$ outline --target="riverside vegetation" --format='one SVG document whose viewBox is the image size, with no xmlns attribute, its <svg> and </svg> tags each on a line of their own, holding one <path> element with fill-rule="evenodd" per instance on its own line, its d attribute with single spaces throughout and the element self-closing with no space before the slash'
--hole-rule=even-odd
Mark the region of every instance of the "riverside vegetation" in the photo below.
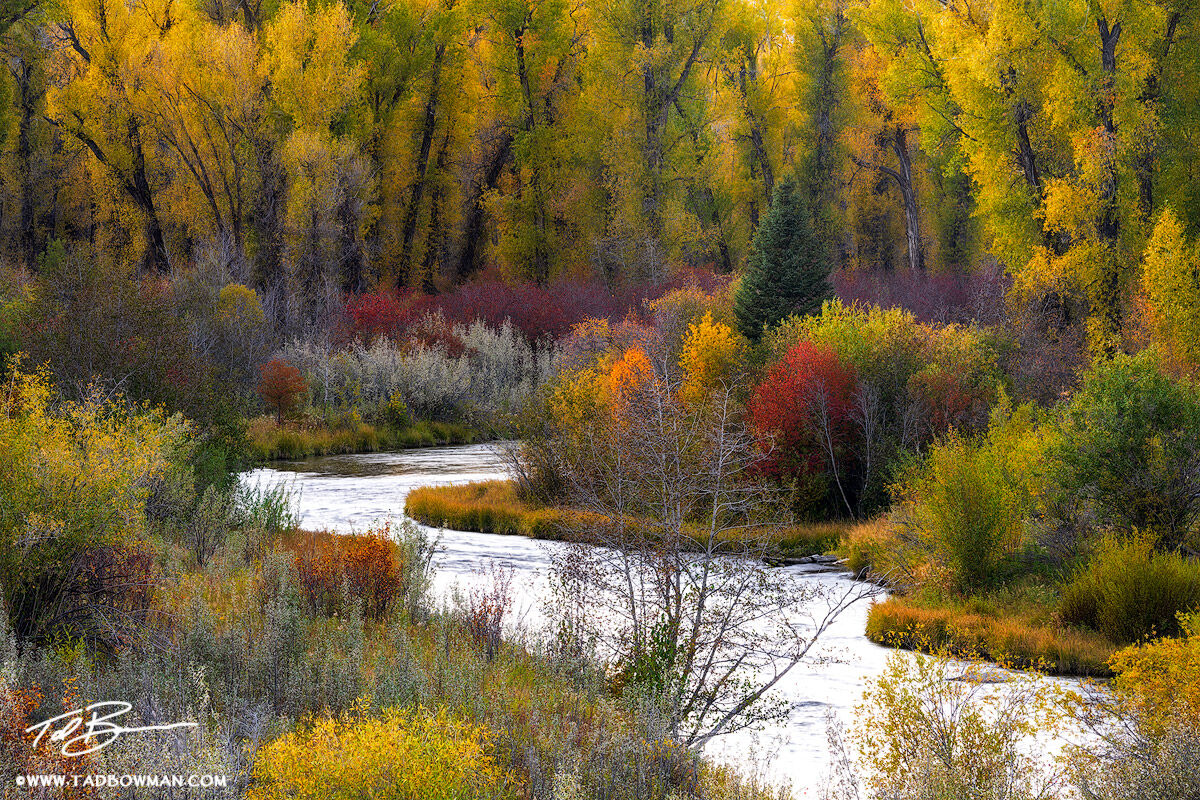
<svg viewBox="0 0 1200 800">
<path fill-rule="evenodd" d="M 1035 381 L 1012 327 L 921 321 L 908 311 L 823 299 L 817 312 L 766 323 L 755 341 L 738 330 L 754 298 L 737 285 L 666 290 L 623 319 L 587 318 L 548 344 L 532 345 L 509 326 L 462 326 L 430 313 L 406 317 L 408 337 L 362 330 L 329 350 L 294 341 L 243 378 L 199 377 L 246 391 L 198 420 L 153 402 L 182 406 L 176 374 L 142 360 L 137 400 L 112 383 L 73 381 L 69 354 L 33 370 L 13 356 L 4 373 L 3 474 L 4 708 L 14 729 L 86 700 L 127 692 L 143 725 L 178 718 L 205 720 L 189 740 L 106 749 L 87 764 L 117 772 L 171 770 L 229 773 L 229 795 L 313 797 L 386 790 L 411 797 L 757 797 L 779 792 L 704 760 L 701 746 L 716 736 L 787 712 L 772 702 L 771 685 L 807 652 L 824 625 L 786 642 L 758 634 L 752 624 L 796 602 L 759 562 L 791 553 L 832 552 L 896 596 L 871 608 L 867 633 L 880 642 L 929 651 L 931 661 L 895 662 L 861 709 L 876 732 L 834 732 L 838 797 L 969 797 L 984 783 L 1009 798 L 1079 790 L 1111 798 L 1143 797 L 1137 764 L 1150 764 L 1164 792 L 1195 778 L 1197 728 L 1186 685 L 1195 677 L 1197 454 L 1200 397 L 1185 367 L 1160 343 L 1087 361 L 1077 384 L 1054 363 Z M 501 583 L 439 609 L 425 597 L 430 542 L 406 526 L 348 538 L 295 530 L 285 498 L 237 490 L 228 470 L 239 445 L 237 405 L 274 410 L 275 423 L 376 419 L 402 430 L 419 414 L 467 427 L 492 414 L 517 432 L 512 482 L 413 493 L 413 513 L 434 522 L 579 541 L 553 567 L 559 615 L 544 638 L 504 639 L 506 595 Z M 950 655 L 1062 673 L 1115 676 L 1112 692 L 1083 705 L 1033 685 L 995 715 L 968 682 L 943 680 Z M 1101 745 L 1064 754 L 1059 767 L 1034 771 L 1018 754 L 1067 718 L 1098 727 Z M 9 737 L 4 756 L 14 773 L 59 769 L 54 755 Z M 935 721 L 963 746 L 935 751 L 904 736 Z M 430 768 L 400 777 L 386 766 L 395 752 L 420 753 Z M 387 732 L 389 747 L 359 749 L 363 731 Z M 252 292 L 230 292 L 238 312 L 256 316 Z M 1033 774 L 1059 776 L 1048 788 L 1031 785 Z M 623 597 L 616 617 L 596 604 Z M 1059 379 L 1052 401 L 1032 395 Z"/>
<path fill-rule="evenodd" d="M 563 342 L 562 368 L 530 404 L 520 445 L 511 454 L 514 481 L 416 490 L 408 500 L 408 513 L 428 524 L 547 538 L 584 539 L 608 518 L 578 492 L 630 454 L 609 454 L 588 434 L 629 413 L 619 398 L 632 387 L 658 386 L 684 414 L 681 430 L 694 430 L 714 396 L 744 419 L 760 454 L 746 470 L 762 493 L 736 527 L 770 539 L 773 558 L 833 552 L 862 577 L 884 582 L 896 596 L 871 608 L 867 633 L 878 643 L 981 655 L 1002 662 L 1065 674 L 1108 676 L 1108 660 L 1118 648 L 1149 636 L 1179 633 L 1177 615 L 1200 608 L 1200 564 L 1195 560 L 1197 455 L 1200 407 L 1196 386 L 1153 349 L 1099 360 L 1082 374 L 1082 386 L 1051 406 L 1013 399 L 1012 340 L 995 327 L 923 324 L 906 312 L 828 302 L 817 314 L 784 319 L 754 344 L 736 332 L 738 299 L 726 294 L 683 293 L 659 300 L 649 324 L 588 322 Z M 630 496 L 622 513 L 625 524 L 653 528 Z"/>
<path fill-rule="evenodd" d="M 1191 2 L 885 0 L 584 0 L 2 1 L 0 11 L 0 519 L 0 715 L 4 775 L 68 768 L 15 735 L 29 719 L 128 692 L 140 723 L 200 719 L 195 733 L 113 746 L 78 763 L 86 770 L 228 772 L 233 796 L 284 796 L 749 797 L 772 791 L 705 761 L 703 742 L 780 711 L 738 665 L 795 664 L 813 643 L 810 631 L 783 641 L 742 624 L 789 602 L 760 560 L 828 551 L 892 597 L 870 609 L 869 636 L 930 655 L 897 661 L 864 702 L 867 731 L 833 731 L 837 798 L 1183 798 L 1197 795 L 1197 610 L 1200 606 L 1200 138 L 1196 137 L 1200 12 Z M 546 641 L 502 638 L 502 585 L 454 609 L 435 609 L 421 590 L 429 543 L 403 525 L 354 539 L 294 530 L 285 498 L 237 490 L 233 475 L 255 460 L 495 438 L 516 439 L 512 483 L 414 493 L 411 511 L 428 521 L 569 540 L 552 577 L 564 600 Z M 995 709 L 966 682 L 945 680 L 949 655 L 1113 679 L 1108 695 L 1073 709 L 1031 684 Z M 1022 754 L 1063 714 L 1100 727 L 1098 746 L 1068 754 L 1047 785 Z M 423 760 L 408 785 L 387 763 L 398 752 Z"/>
<path fill-rule="evenodd" d="M 0 709 L 6 729 L 0 754 L 6 774 L 85 770 L 89 773 L 208 773 L 230 775 L 231 784 L 215 794 L 232 797 L 549 798 L 781 798 L 787 791 L 751 781 L 703 759 L 693 743 L 705 740 L 703 717 L 673 717 L 676 657 L 656 643 L 630 661 L 602 659 L 583 631 L 563 629 L 549 639 L 505 639 L 506 590 L 500 582 L 439 608 L 426 596 L 432 541 L 416 527 L 385 525 L 356 536 L 296 530 L 287 497 L 204 481 L 191 456 L 197 442 L 185 419 L 109 394 L 65 402 L 46 377 L 9 365 L 0 417 L 0 455 L 10 467 L 0 478 L 4 616 L 0 620 Z M 1179 635 L 1125 648 L 1112 659 L 1113 689 L 1088 703 L 1060 696 L 1032 678 L 1012 692 L 988 696 L 943 659 L 895 660 L 861 705 L 862 724 L 847 732 L 837 728 L 829 797 L 977 797 L 981 786 L 1001 798 L 1065 795 L 1074 788 L 1114 800 L 1195 791 L 1200 635 L 1195 617 L 1181 619 Z M 113 696 L 133 704 L 129 725 L 196 720 L 197 729 L 122 740 L 69 765 L 50 748 L 34 749 L 20 731 L 37 719 Z M 1106 734 L 1094 747 L 1070 750 L 1050 773 L 1029 761 L 1029 738 L 1052 730 L 1068 716 Z M 681 551 L 687 564 L 698 563 L 690 546 Z M 933 748 L 931 731 L 952 745 Z M 730 585 L 742 587 L 748 575 L 736 573 Z"/>
<path fill-rule="evenodd" d="M 10 467 L 0 479 L 0 532 L 4 537 L 0 704 L 6 725 L 0 757 L 6 775 L 63 770 L 112 773 L 211 773 L 231 776 L 225 796 L 451 798 L 568 797 L 567 791 L 611 797 L 768 797 L 774 794 L 711 764 L 667 737 L 660 711 L 647 699 L 612 692 L 604 672 L 553 645 L 498 639 L 506 607 L 484 598 L 467 599 L 455 608 L 436 608 L 426 595 L 432 542 L 413 527 L 381 527 L 364 534 L 340 536 L 297 530 L 285 495 L 256 493 L 227 483 L 205 484 L 192 465 L 193 431 L 184 419 L 110 395 L 64 402 L 44 376 L 12 368 L 6 376 L 0 416 L 0 453 Z M 66 767 L 51 748 L 33 749 L 21 731 L 33 721 L 94 700 L 119 697 L 133 704 L 136 723 L 199 720 L 196 731 L 132 742 L 132 736 Z"/>
</svg>

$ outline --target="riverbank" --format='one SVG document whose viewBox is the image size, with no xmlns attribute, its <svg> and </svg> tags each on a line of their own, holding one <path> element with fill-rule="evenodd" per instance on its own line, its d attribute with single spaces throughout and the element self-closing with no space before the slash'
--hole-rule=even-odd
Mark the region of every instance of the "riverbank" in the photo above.
<svg viewBox="0 0 1200 800">
<path fill-rule="evenodd" d="M 526 536 L 530 538 L 569 541 L 581 540 L 581 532 L 602 522 L 601 516 L 584 510 L 535 504 L 520 497 L 513 482 L 508 480 L 492 480 L 458 485 L 425 487 L 412 490 L 408 495 L 405 510 L 407 515 L 427 525 L 479 533 Z M 784 563 L 803 558 L 826 555 L 837 548 L 850 525 L 838 521 L 805 525 L 785 526 L 765 532 L 773 551 L 769 556 Z"/>
<path fill-rule="evenodd" d="M 1107 677 L 1112 674 L 1108 661 L 1120 647 L 1100 633 L 1064 624 L 1057 605 L 1059 588 L 1034 575 L 966 595 L 940 587 L 936 579 L 922 578 L 921 568 L 906 557 L 905 544 L 894 525 L 885 516 L 854 526 L 843 539 L 837 553 L 857 576 L 887 585 L 893 596 L 871 608 L 866 623 L 866 636 L 877 644 L 920 652 L 983 659 L 1018 669 L 1031 669 L 1055 675 L 1083 677 Z"/>
<path fill-rule="evenodd" d="M 516 800 L 526 787 L 552 785 L 567 764 L 582 793 L 606 789 L 614 798 L 668 800 L 674 790 L 711 798 L 734 797 L 761 800 L 777 797 L 772 787 L 746 780 L 696 751 L 660 738 L 657 719 L 611 687 L 598 667 L 578 661 L 570 663 L 508 637 L 505 626 L 512 609 L 503 595 L 466 594 L 455 606 L 438 610 L 429 592 L 428 557 L 432 543 L 411 525 L 383 526 L 359 535 L 291 529 L 254 539 L 265 547 L 262 557 L 247 559 L 239 540 L 221 545 L 203 567 L 181 568 L 161 597 L 166 614 L 180 622 L 184 641 L 218 663 L 207 675 L 220 688 L 238 679 L 237 665 L 244 664 L 251 695 L 277 710 L 279 730 L 254 756 L 253 798 L 301 795 L 312 785 L 337 787 L 343 796 L 370 794 L 382 775 L 409 790 L 397 797 L 462 797 Z M 248 700 L 228 690 L 217 703 L 221 713 L 233 719 Z M 403 755 L 367 745 L 362 729 L 387 738 Z"/>
<path fill-rule="evenodd" d="M 927 653 L 941 653 L 987 660 L 1018 669 L 1032 669 L 1059 676 L 1106 677 L 1112 674 L 1107 662 L 1119 648 L 1100 634 L 1057 624 L 1051 611 L 1027 599 L 1017 603 L 1010 598 L 996 602 L 983 598 L 953 600 L 895 596 L 873 606 L 866 621 L 866 637 L 876 644 Z M 532 504 L 519 496 L 512 481 L 494 480 L 447 486 L 422 487 L 409 492 L 405 513 L 424 524 L 465 531 L 554 540 L 578 540 L 578 532 L 601 521 L 598 517 L 583 510 Z M 861 577 L 870 575 L 868 550 L 878 545 L 883 519 L 857 524 L 830 522 L 783 528 L 771 533 L 774 555 L 782 564 L 816 556 L 835 557 Z"/>
<path fill-rule="evenodd" d="M 412 448 L 478 443 L 488 438 L 484 433 L 461 424 L 424 421 L 417 421 L 401 427 L 360 423 L 350 427 L 332 428 L 326 426 L 280 425 L 271 417 L 259 417 L 250 421 L 247 430 L 250 457 L 255 461 L 292 460 L 325 455 L 338 455 L 390 451 Z"/>
<path fill-rule="evenodd" d="M 1049 623 L 1043 624 L 1034 620 L 1029 612 L 990 608 L 987 603 L 926 604 L 909 597 L 895 596 L 873 606 L 868 615 L 866 636 L 877 644 L 920 652 L 987 660 L 1015 669 L 1030 669 L 1052 675 L 1082 677 L 1107 678 L 1113 674 L 1108 662 L 1119 648 L 1099 634 Z"/>
</svg>

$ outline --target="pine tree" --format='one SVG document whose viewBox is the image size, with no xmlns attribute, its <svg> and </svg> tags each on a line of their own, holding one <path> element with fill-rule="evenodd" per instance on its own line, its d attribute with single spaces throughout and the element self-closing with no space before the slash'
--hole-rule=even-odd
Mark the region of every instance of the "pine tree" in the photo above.
<svg viewBox="0 0 1200 800">
<path fill-rule="evenodd" d="M 830 296 L 829 267 L 824 248 L 817 240 L 809 207 L 794 178 L 789 177 L 777 186 L 769 211 L 754 238 L 753 249 L 735 297 L 735 311 L 741 332 L 753 341 L 759 339 L 765 327 L 774 325 L 792 314 L 807 314 L 819 310 L 824 300 Z"/>
</svg>

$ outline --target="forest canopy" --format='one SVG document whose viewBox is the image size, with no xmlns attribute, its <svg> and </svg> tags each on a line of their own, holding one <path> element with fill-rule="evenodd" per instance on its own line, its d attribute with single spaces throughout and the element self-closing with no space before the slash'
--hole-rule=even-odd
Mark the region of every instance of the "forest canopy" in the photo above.
<svg viewBox="0 0 1200 800">
<path fill-rule="evenodd" d="M 1002 267 L 1013 274 L 1016 296 L 1068 319 L 1086 317 L 1092 346 L 1108 352 L 1119 345 L 1144 253 L 1154 234 L 1154 277 L 1169 286 L 1191 257 L 1198 220 L 1197 13 L 1187 2 L 960 0 L 614 0 L 392 0 L 278 3 L 273 0 L 63 0 L 5 4 L 0 102 L 0 228 L 9 260 L 35 271 L 53 241 L 123 271 L 163 272 L 192 265 L 255 289 L 274 324 L 295 330 L 349 293 L 385 288 L 445 289 L 488 267 L 543 285 L 562 277 L 601 278 L 611 286 L 661 282 L 682 266 L 731 273 L 744 265 L 777 185 L 795 177 L 832 267 L 971 272 Z M 1157 315 L 1167 328 L 1182 312 L 1174 306 Z"/>
</svg>

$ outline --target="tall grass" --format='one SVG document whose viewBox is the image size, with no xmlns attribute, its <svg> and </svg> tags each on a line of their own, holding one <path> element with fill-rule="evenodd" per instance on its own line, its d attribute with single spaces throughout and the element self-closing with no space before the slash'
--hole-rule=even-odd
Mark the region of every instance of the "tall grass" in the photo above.
<svg viewBox="0 0 1200 800">
<path fill-rule="evenodd" d="M 460 485 L 417 488 L 408 493 L 405 510 L 407 515 L 428 525 L 446 527 L 459 530 L 510 535 L 532 535 L 530 520 L 536 509 L 518 496 L 515 483 L 505 480 L 493 480 Z"/>
<path fill-rule="evenodd" d="M 1107 538 L 1099 546 L 1093 558 L 1062 591 L 1061 614 L 1066 621 L 1095 629 L 1116 642 L 1127 645 L 1149 636 L 1179 634 L 1178 614 L 1200 608 L 1200 563 L 1177 554 L 1153 552 L 1152 537 L 1135 537 L 1122 541 Z"/>
<path fill-rule="evenodd" d="M 427 525 L 476 532 L 526 536 L 539 539 L 570 540 L 586 540 L 589 531 L 604 527 L 609 523 L 600 514 L 578 509 L 542 505 L 522 498 L 514 481 L 494 480 L 457 485 L 418 488 L 411 491 L 407 497 L 406 514 Z M 829 552 L 837 548 L 848 527 L 844 522 L 826 522 L 806 525 L 752 528 L 729 534 L 723 542 L 733 548 L 747 538 L 767 538 L 778 556 L 805 556 Z M 646 531 L 652 535 L 654 526 L 646 521 Z M 625 524 L 638 525 L 640 520 L 634 519 Z M 698 537 L 703 534 L 697 529 L 694 534 Z"/>
<path fill-rule="evenodd" d="M 480 440 L 481 433 L 459 423 L 418 421 L 401 428 L 363 423 L 344 428 L 310 428 L 278 426 L 269 417 L 261 417 L 252 421 L 248 429 L 250 455 L 257 460 L 296 460 L 314 456 L 386 451 L 407 448 L 471 443 Z"/>
<path fill-rule="evenodd" d="M 964 607 L 924 607 L 907 598 L 893 597 L 884 602 L 874 605 L 869 613 L 866 632 L 869 639 L 878 644 L 930 653 L 939 653 L 992 660 L 1015 668 L 1033 668 L 1053 674 L 1093 676 L 1111 675 L 1107 662 L 1116 650 L 1115 644 L 1096 634 L 1061 626 L 1043 625 L 1009 614 L 995 616 Z"/>
</svg>

